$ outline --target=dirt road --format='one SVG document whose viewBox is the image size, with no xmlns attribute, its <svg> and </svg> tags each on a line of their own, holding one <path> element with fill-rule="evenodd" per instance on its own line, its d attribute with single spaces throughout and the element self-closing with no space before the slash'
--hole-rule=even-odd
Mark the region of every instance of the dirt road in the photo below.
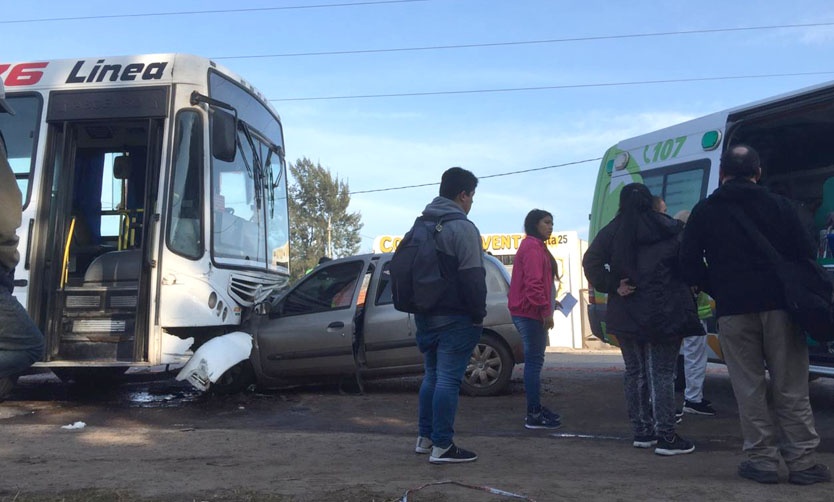
<svg viewBox="0 0 834 502">
<path fill-rule="evenodd" d="M 720 413 L 718 417 L 686 417 L 678 432 L 696 442 L 695 454 L 668 458 L 631 447 L 622 389 L 622 366 L 618 353 L 550 353 L 544 375 L 543 400 L 563 415 L 564 427 L 555 433 L 523 429 L 524 397 L 518 367 L 511 394 L 493 398 L 461 398 L 455 435 L 460 445 L 480 453 L 477 463 L 436 466 L 413 452 L 418 377 L 366 383 L 366 395 L 347 395 L 334 386 L 224 397 L 207 397 L 171 381 L 124 384 L 110 392 L 91 392 L 51 380 L 26 378 L 0 409 L 0 501 L 74 501 L 89 500 L 354 502 L 399 501 L 408 492 L 407 501 L 600 500 L 710 500 L 733 501 L 831 500 L 832 485 L 798 487 L 787 484 L 785 471 L 780 486 L 764 486 L 738 478 L 734 472 L 741 459 L 737 414 L 725 368 L 709 365 L 705 391 Z M 834 417 L 834 381 L 812 382 L 812 398 L 822 439 L 821 459 L 834 467 Z M 80 421 L 87 425 L 76 430 L 61 427 Z M 504 495 L 489 493 L 484 486 L 503 491 Z M 446 481 L 460 483 L 426 485 Z"/>
</svg>

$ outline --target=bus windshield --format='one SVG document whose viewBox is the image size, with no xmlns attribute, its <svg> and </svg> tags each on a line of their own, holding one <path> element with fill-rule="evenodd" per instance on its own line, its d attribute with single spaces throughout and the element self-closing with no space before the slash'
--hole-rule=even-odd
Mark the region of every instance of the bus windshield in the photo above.
<svg viewBox="0 0 834 502">
<path fill-rule="evenodd" d="M 237 85 L 218 74 L 211 73 L 209 79 L 211 97 L 233 106 L 237 111 L 239 122 L 237 133 L 237 153 L 234 160 L 228 162 L 217 158 L 212 159 L 211 177 L 212 237 L 212 255 L 217 262 L 241 266 L 259 264 L 272 269 L 287 268 L 289 232 L 284 162 L 275 159 L 282 159 L 283 140 L 280 122 L 268 109 Z"/>
</svg>

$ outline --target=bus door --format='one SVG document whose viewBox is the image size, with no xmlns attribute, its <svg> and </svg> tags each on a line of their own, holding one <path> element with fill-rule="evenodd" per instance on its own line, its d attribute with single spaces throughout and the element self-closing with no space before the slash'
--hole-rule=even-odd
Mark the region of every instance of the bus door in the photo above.
<svg viewBox="0 0 834 502">
<path fill-rule="evenodd" d="M 155 229 L 152 213 L 157 197 L 164 119 L 167 109 L 167 88 L 143 88 L 112 91 L 77 91 L 53 92 L 47 114 L 50 153 L 44 165 L 43 217 L 37 231 L 41 236 L 35 258 L 42 264 L 39 285 L 40 297 L 33 315 L 43 330 L 47 340 L 46 361 L 62 364 L 129 366 L 132 362 L 147 361 L 149 322 L 149 288 L 153 274 Z"/>
</svg>

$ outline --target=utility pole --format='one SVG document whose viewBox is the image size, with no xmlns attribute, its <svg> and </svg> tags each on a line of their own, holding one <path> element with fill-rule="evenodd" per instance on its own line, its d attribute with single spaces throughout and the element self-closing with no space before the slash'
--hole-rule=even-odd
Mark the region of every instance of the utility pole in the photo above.
<svg viewBox="0 0 834 502">
<path fill-rule="evenodd" d="M 331 216 L 332 215 L 328 214 L 327 219 L 327 249 L 328 257 L 333 258 L 332 240 L 331 233 Z"/>
</svg>

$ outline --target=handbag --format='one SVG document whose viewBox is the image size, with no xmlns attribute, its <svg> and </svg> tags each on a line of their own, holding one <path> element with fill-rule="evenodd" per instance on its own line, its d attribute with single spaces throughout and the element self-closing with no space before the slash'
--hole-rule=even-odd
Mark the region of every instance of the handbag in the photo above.
<svg viewBox="0 0 834 502">
<path fill-rule="evenodd" d="M 767 256 L 773 266 L 778 281 L 782 288 L 787 311 L 795 322 L 814 340 L 823 344 L 834 340 L 834 284 L 828 272 L 813 258 L 803 258 L 796 260 L 786 260 L 764 236 L 740 208 L 730 212 L 756 244 Z"/>
</svg>

